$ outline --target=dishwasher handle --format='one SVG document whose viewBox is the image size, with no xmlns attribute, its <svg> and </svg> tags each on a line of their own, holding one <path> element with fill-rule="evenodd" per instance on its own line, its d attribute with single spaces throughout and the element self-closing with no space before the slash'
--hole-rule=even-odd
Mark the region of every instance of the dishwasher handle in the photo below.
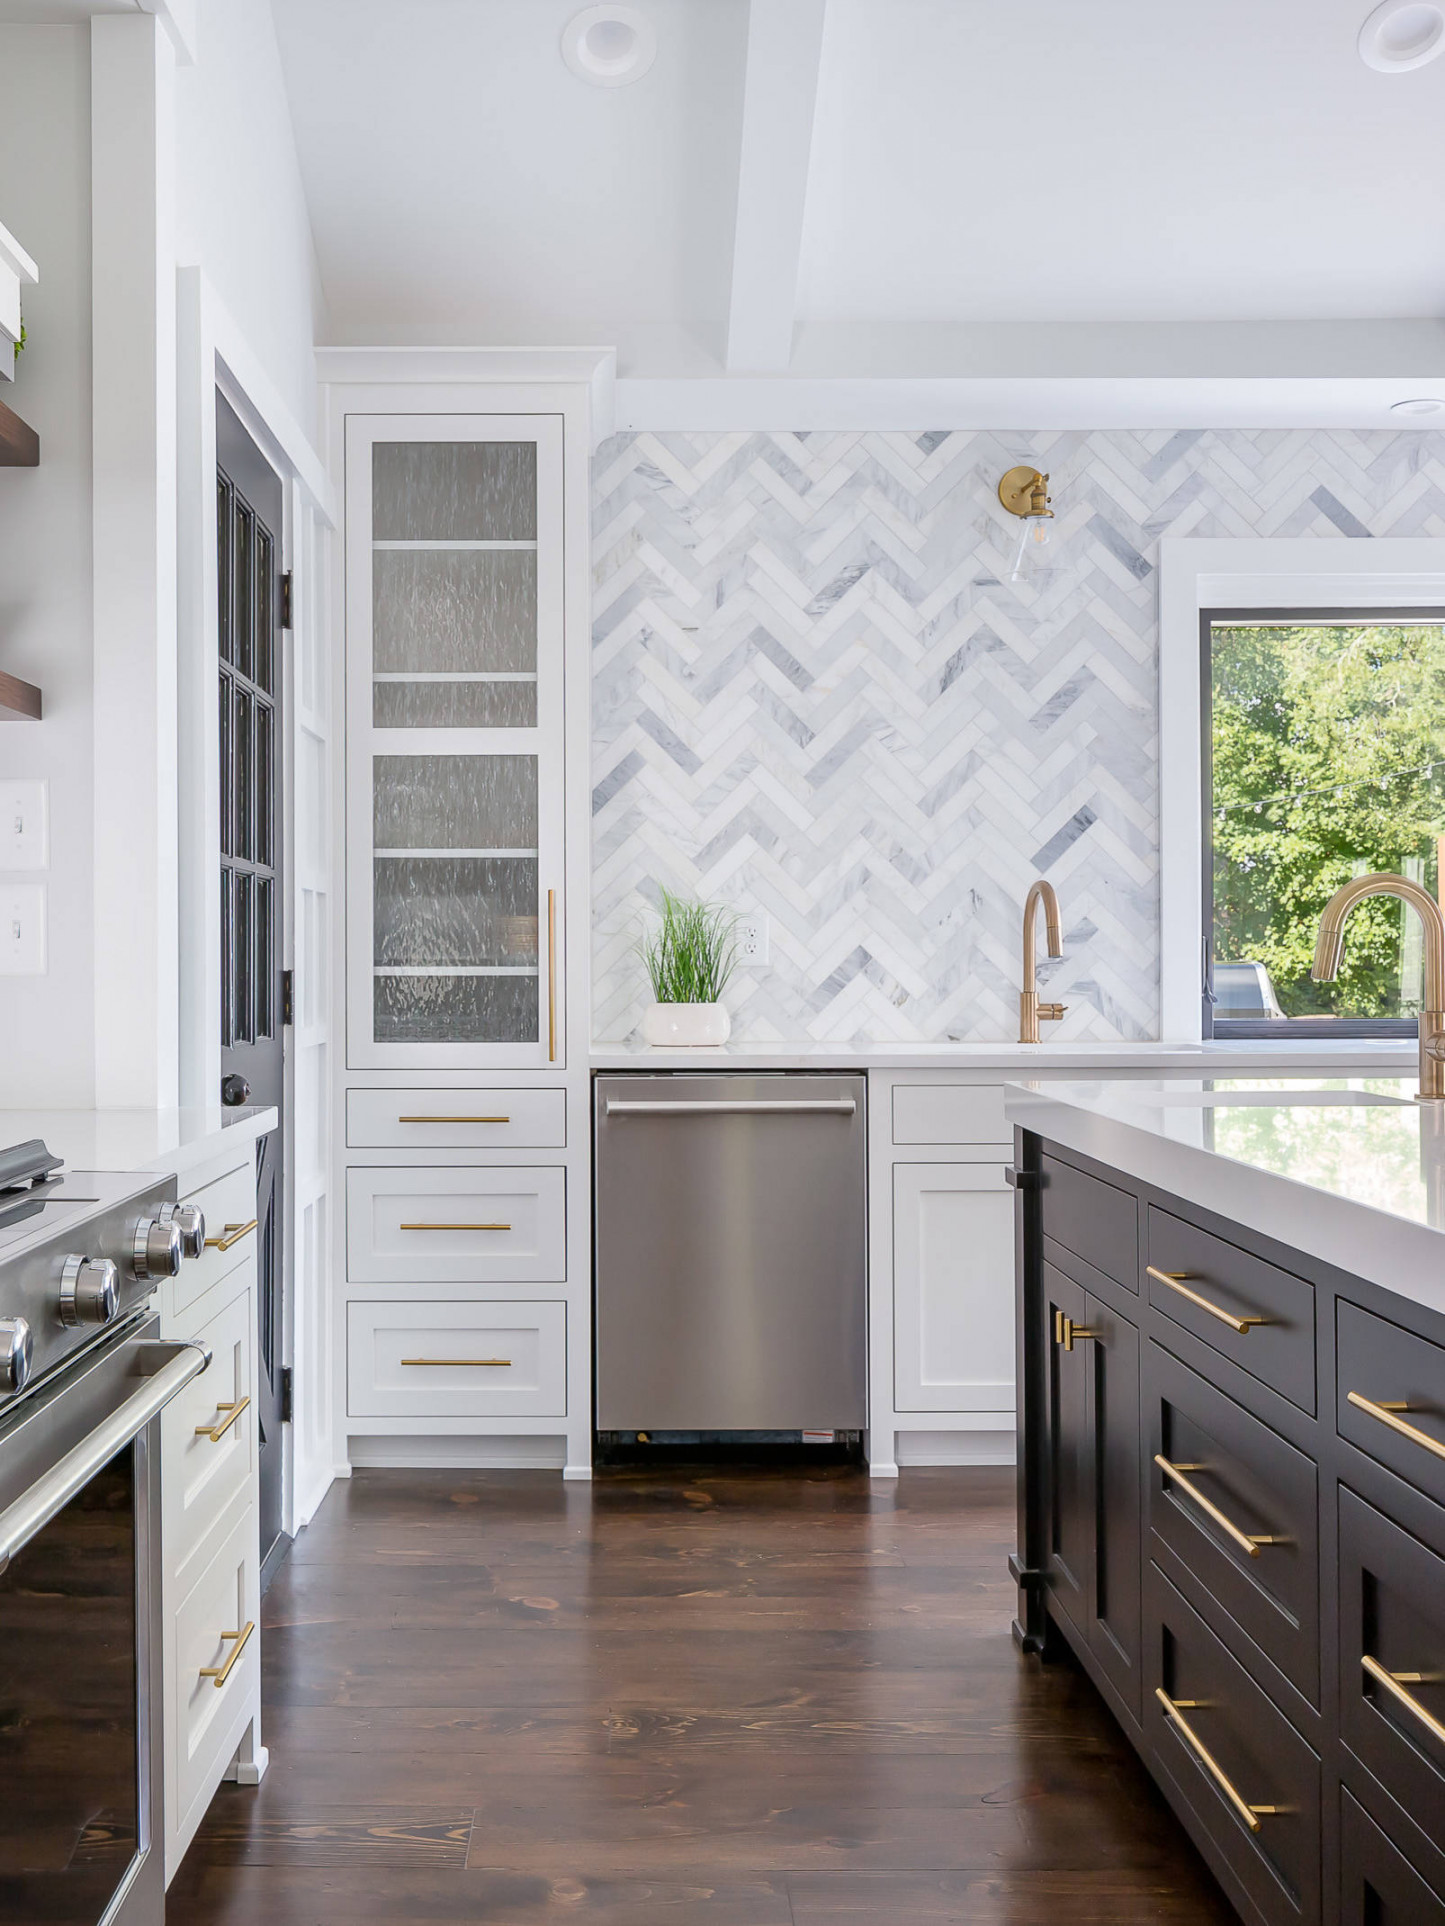
<svg viewBox="0 0 1445 1926">
<path fill-rule="evenodd" d="M 858 1109 L 854 1098 L 812 1099 L 653 1100 L 616 1100 L 608 1097 L 605 1106 L 606 1115 L 611 1116 L 813 1115 L 853 1116 Z"/>
</svg>

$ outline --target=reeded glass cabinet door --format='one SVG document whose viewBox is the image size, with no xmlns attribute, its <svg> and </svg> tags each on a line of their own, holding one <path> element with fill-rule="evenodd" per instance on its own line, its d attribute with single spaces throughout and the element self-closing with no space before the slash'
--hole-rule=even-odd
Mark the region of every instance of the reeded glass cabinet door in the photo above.
<svg viewBox="0 0 1445 1926">
<path fill-rule="evenodd" d="M 561 423 L 553 417 L 349 417 L 347 424 L 349 1059 L 356 1066 L 562 1063 L 561 919 L 563 788 Z"/>
</svg>

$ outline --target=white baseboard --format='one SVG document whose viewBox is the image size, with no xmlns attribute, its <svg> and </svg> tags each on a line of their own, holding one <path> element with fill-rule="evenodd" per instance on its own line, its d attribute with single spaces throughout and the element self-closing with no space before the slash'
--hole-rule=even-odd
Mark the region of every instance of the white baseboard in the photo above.
<svg viewBox="0 0 1445 1926">
<path fill-rule="evenodd" d="M 567 1461 L 565 1436 L 426 1436 L 349 1436 L 347 1443 L 351 1468 L 453 1469 L 457 1468 L 562 1470 Z"/>
<path fill-rule="evenodd" d="M 1013 1429 L 1005 1431 L 961 1430 L 898 1432 L 896 1446 L 897 1463 L 901 1466 L 1011 1466 L 1016 1463 L 1016 1435 Z"/>
</svg>

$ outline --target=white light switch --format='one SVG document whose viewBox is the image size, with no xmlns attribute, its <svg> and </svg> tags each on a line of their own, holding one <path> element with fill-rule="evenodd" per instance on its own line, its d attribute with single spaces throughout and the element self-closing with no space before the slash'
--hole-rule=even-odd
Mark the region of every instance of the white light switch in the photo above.
<svg viewBox="0 0 1445 1926">
<path fill-rule="evenodd" d="M 48 787 L 44 780 L 0 780 L 0 872 L 45 869 L 48 864 Z"/>
<path fill-rule="evenodd" d="M 41 884 L 0 884 L 0 975 L 42 975 L 46 973 L 45 885 Z"/>
</svg>

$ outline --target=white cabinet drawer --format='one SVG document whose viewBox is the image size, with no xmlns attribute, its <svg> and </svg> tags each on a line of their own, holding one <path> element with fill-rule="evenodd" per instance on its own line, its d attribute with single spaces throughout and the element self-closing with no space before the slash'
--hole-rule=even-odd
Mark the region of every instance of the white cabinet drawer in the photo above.
<svg viewBox="0 0 1445 1926">
<path fill-rule="evenodd" d="M 496 1148 L 565 1148 L 566 1139 L 566 1098 L 563 1089 L 404 1088 L 400 1089 L 350 1089 L 347 1094 L 347 1145 L 353 1148 L 483 1149 Z"/>
<path fill-rule="evenodd" d="M 895 1085 L 893 1092 L 893 1143 L 898 1144 L 959 1144 L 1006 1145 L 1012 1142 L 1012 1133 L 1005 1116 L 1003 1085 Z"/>
<path fill-rule="evenodd" d="M 169 1298 L 175 1312 L 182 1312 L 227 1274 L 255 1260 L 258 1231 L 253 1226 L 256 1212 L 255 1171 L 249 1162 L 219 1179 L 181 1198 L 184 1203 L 198 1205 L 204 1214 L 207 1247 L 199 1259 L 184 1258 L 180 1272 L 169 1286 Z"/>
<path fill-rule="evenodd" d="M 353 1417 L 566 1416 L 566 1306 L 562 1303 L 351 1303 L 348 1308 L 348 1413 Z"/>
<path fill-rule="evenodd" d="M 355 1167 L 347 1172 L 347 1258 L 349 1278 L 355 1282 L 562 1282 L 565 1277 L 565 1171 L 561 1168 L 515 1167 Z"/>
<path fill-rule="evenodd" d="M 1014 1194 L 1004 1185 L 1001 1167 L 925 1163 L 894 1165 L 895 1400 L 898 1411 L 1013 1412 L 1015 1396 Z"/>
<path fill-rule="evenodd" d="M 168 1570 L 180 1574 L 206 1533 L 252 1477 L 256 1469 L 255 1342 L 255 1306 L 253 1284 L 249 1275 L 232 1298 L 201 1327 L 188 1327 L 184 1334 L 206 1344 L 213 1354 L 209 1368 L 189 1382 L 162 1414 L 163 1529 Z"/>
<path fill-rule="evenodd" d="M 171 1716 L 175 1719 L 171 1779 L 166 1791 L 172 1800 L 173 1832 L 186 1840 L 230 1759 L 259 1691 L 259 1584 L 256 1512 L 247 1504 L 238 1509 L 235 1523 L 175 1610 L 172 1640 Z M 240 1651 L 236 1652 L 248 1625 L 252 1628 Z M 225 1678 L 217 1676 L 230 1664 Z"/>
</svg>

